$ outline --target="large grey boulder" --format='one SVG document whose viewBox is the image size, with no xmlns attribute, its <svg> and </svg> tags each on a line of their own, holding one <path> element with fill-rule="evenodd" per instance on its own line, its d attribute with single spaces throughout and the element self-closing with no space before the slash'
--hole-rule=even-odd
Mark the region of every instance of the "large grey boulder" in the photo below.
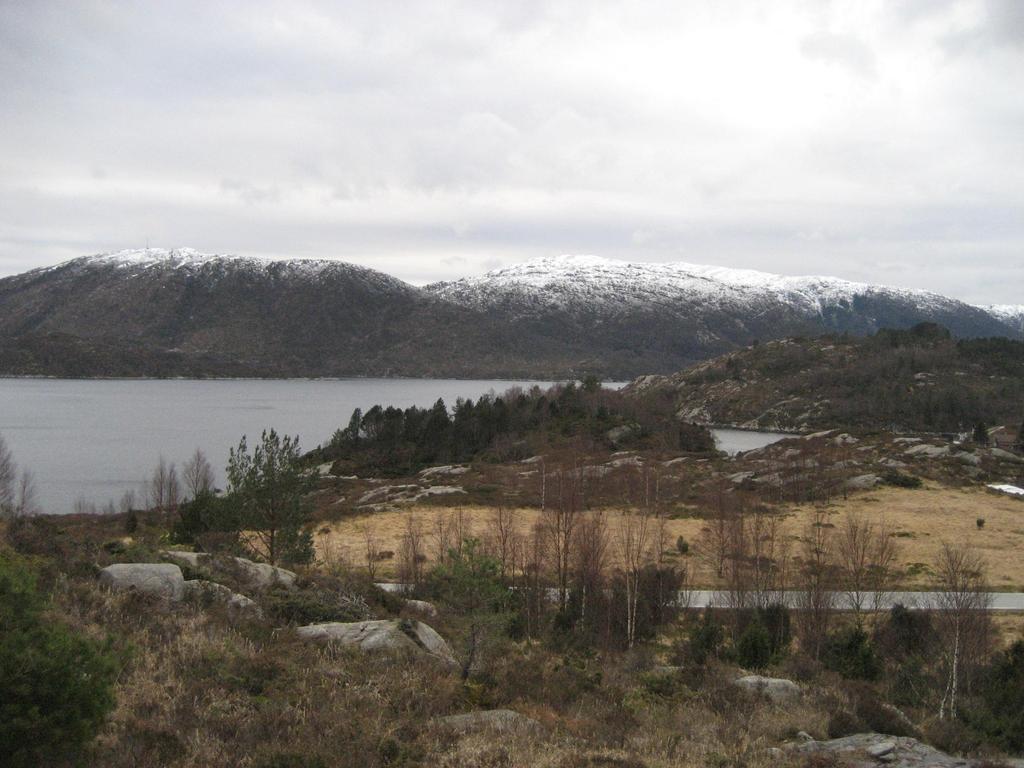
<svg viewBox="0 0 1024 768">
<path fill-rule="evenodd" d="M 220 603 L 226 606 L 230 616 L 237 618 L 247 617 L 256 618 L 262 617 L 262 611 L 259 605 L 252 599 L 244 595 L 236 593 L 226 586 L 210 581 L 197 579 L 184 581 L 184 597 L 204 603 Z"/>
<path fill-rule="evenodd" d="M 1019 464 L 1024 463 L 1024 456 L 1019 455 L 999 448 L 993 447 L 990 452 L 993 457 L 999 460 Z"/>
<path fill-rule="evenodd" d="M 766 695 L 773 703 L 786 703 L 800 699 L 801 691 L 797 684 L 787 679 L 765 677 L 758 675 L 749 675 L 735 679 L 734 684 L 750 692 Z"/>
<path fill-rule="evenodd" d="M 494 709 L 465 713 L 439 718 L 436 722 L 460 734 L 483 730 L 499 731 L 499 732 L 522 731 L 536 732 L 542 728 L 536 720 L 511 710 L 503 709 Z"/>
<path fill-rule="evenodd" d="M 438 616 L 438 611 L 436 607 L 433 603 L 427 601 L 415 599 L 409 599 L 405 601 L 405 607 L 424 616 L 432 618 Z"/>
<path fill-rule="evenodd" d="M 447 642 L 427 624 L 414 620 L 391 619 L 344 623 L 336 622 L 309 625 L 297 628 L 296 633 L 303 638 L 357 647 L 365 652 L 386 651 L 410 651 L 434 657 L 450 665 L 457 666 L 457 662 Z"/>
<path fill-rule="evenodd" d="M 845 485 L 848 489 L 855 490 L 868 490 L 873 488 L 881 482 L 882 478 L 875 474 L 864 474 L 846 480 Z"/>
<path fill-rule="evenodd" d="M 114 590 L 121 591 L 133 590 L 143 593 L 156 595 L 174 601 L 181 601 L 185 592 L 183 573 L 178 565 L 163 563 L 153 564 L 147 563 L 112 564 L 101 570 L 98 577 L 100 583 Z"/>
<path fill-rule="evenodd" d="M 962 464 L 974 466 L 980 466 L 982 462 L 981 457 L 975 453 L 965 452 L 959 452 L 954 454 L 954 458 Z"/>
<path fill-rule="evenodd" d="M 179 550 L 166 550 L 161 553 L 164 559 L 187 567 L 197 572 L 213 576 L 214 580 L 231 577 L 255 589 L 264 589 L 278 585 L 293 588 L 297 577 L 292 571 L 265 563 L 259 563 L 243 558 L 224 555 L 216 555 Z"/>
<path fill-rule="evenodd" d="M 875 733 L 863 733 L 826 741 L 810 741 L 803 743 L 786 745 L 787 749 L 802 754 L 829 753 L 844 755 L 844 764 L 861 768 L 872 768 L 882 763 L 898 768 L 972 768 L 981 764 L 981 760 L 967 760 L 949 755 L 909 737 L 897 737 Z"/>
</svg>

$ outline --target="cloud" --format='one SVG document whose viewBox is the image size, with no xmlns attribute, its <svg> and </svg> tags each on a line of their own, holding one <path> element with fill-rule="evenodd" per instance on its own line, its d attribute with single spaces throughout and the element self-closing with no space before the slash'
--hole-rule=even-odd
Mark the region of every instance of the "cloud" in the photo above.
<svg viewBox="0 0 1024 768">
<path fill-rule="evenodd" d="M 838 64 L 863 77 L 874 79 L 877 75 L 875 58 L 870 48 L 861 41 L 852 36 L 822 32 L 817 32 L 804 38 L 800 44 L 800 51 L 809 59 Z"/>
<path fill-rule="evenodd" d="M 573 0 L 559 3 L 440 0 L 432 3 L 356 0 L 342 5 L 314 0 L 133 4 L 0 1 L 0 273 L 8 274 L 76 255 L 145 244 L 193 246 L 208 251 L 347 259 L 418 282 L 450 278 L 541 255 L 584 252 L 640 260 L 682 259 L 784 272 L 823 273 L 931 288 L 977 301 L 1015 301 L 1024 235 L 1024 98 L 1014 77 L 1024 66 L 1017 0 L 890 3 L 883 0 L 707 4 Z"/>
</svg>

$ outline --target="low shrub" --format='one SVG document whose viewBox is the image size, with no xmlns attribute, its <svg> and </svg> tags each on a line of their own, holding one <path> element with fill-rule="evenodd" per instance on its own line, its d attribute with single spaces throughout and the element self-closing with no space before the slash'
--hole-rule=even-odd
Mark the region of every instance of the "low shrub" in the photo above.
<svg viewBox="0 0 1024 768">
<path fill-rule="evenodd" d="M 326 590 L 314 587 L 297 590 L 292 590 L 279 586 L 266 591 L 260 600 L 266 617 L 279 624 L 300 625 L 330 621 L 345 622 L 364 621 L 373 616 L 365 599 L 360 595 Z"/>
<path fill-rule="evenodd" d="M 877 679 L 881 671 L 881 664 L 870 641 L 866 632 L 859 625 L 841 630 L 827 639 L 823 661 L 827 667 L 848 679 L 871 680 Z"/>
<path fill-rule="evenodd" d="M 889 485 L 902 488 L 915 489 L 922 487 L 923 483 L 920 477 L 915 476 L 903 473 L 895 469 L 890 469 L 882 475 L 883 482 Z"/>
</svg>

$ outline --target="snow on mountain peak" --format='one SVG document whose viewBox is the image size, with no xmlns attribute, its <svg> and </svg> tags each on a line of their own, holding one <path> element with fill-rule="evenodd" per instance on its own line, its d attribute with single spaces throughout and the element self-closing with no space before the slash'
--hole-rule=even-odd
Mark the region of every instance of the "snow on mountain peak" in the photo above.
<svg viewBox="0 0 1024 768">
<path fill-rule="evenodd" d="M 499 301 L 519 301 L 534 307 L 568 307 L 599 304 L 609 307 L 653 304 L 668 307 L 701 303 L 725 308 L 757 302 L 774 301 L 792 306 L 807 314 L 818 314 L 830 305 L 847 305 L 860 295 L 878 293 L 910 300 L 920 306 L 934 307 L 953 304 L 954 300 L 924 291 L 881 287 L 832 277 L 812 276 L 789 277 L 759 271 L 679 262 L 660 263 L 619 261 L 592 256 L 567 256 L 540 258 L 490 272 L 482 276 L 429 286 L 428 290 L 457 302 L 480 306 Z"/>
<path fill-rule="evenodd" d="M 269 260 L 225 254 L 210 254 L 202 253 L 191 247 L 170 249 L 156 248 L 130 249 L 87 256 L 76 261 L 92 265 L 103 264 L 110 265 L 120 268 L 147 268 L 155 266 L 187 267 L 196 266 L 216 261 L 228 260 L 261 264 L 270 263 Z"/>
</svg>

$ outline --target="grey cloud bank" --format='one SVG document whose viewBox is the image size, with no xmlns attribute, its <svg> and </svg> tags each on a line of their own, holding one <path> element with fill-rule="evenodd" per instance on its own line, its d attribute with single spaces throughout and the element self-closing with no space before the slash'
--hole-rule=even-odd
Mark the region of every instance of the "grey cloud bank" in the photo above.
<svg viewBox="0 0 1024 768">
<path fill-rule="evenodd" d="M 147 244 L 254 255 L 335 258 L 361 263 L 417 283 L 448 279 L 543 255 L 586 253 L 633 260 L 698 262 L 795 274 L 816 273 L 931 290 L 978 303 L 1019 303 L 1024 292 L 1024 112 L 1024 4 L 1014 0 L 917 3 L 862 2 L 722 3 L 404 3 L 65 3 L 0 0 L 0 275 L 80 255 Z"/>
</svg>

